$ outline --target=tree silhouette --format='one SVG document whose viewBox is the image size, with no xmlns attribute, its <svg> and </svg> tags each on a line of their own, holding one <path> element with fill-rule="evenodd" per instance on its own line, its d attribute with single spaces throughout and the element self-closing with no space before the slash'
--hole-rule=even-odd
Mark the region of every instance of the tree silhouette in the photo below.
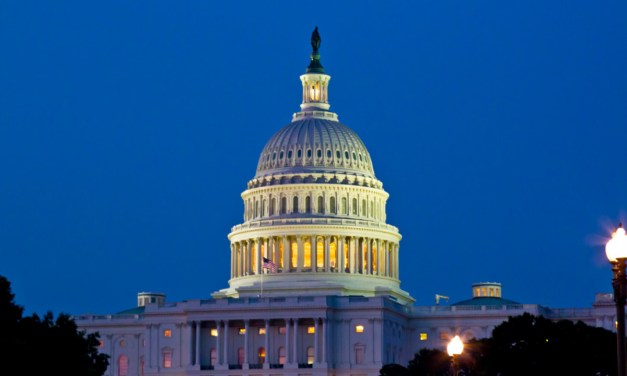
<svg viewBox="0 0 627 376">
<path fill-rule="evenodd" d="M 48 312 L 41 319 L 36 313 L 31 316 L 23 317 L 23 308 L 14 302 L 14 295 L 11 291 L 10 283 L 4 276 L 0 276 L 0 364 L 7 368 L 20 369 L 23 374 L 59 374 L 75 376 L 102 376 L 108 367 L 108 355 L 98 353 L 99 338 L 97 333 L 87 335 L 78 329 L 74 321 L 66 314 L 59 314 L 55 321 L 52 313 Z"/>
</svg>

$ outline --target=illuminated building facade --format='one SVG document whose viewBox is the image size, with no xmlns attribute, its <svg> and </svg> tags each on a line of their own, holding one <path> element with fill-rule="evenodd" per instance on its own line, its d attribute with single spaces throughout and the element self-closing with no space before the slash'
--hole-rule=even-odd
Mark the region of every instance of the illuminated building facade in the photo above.
<svg viewBox="0 0 627 376">
<path fill-rule="evenodd" d="M 614 317 L 611 297 L 600 295 L 592 308 L 562 310 L 519 304 L 502 298 L 500 283 L 486 283 L 473 286 L 473 299 L 455 304 L 421 307 L 413 306 L 414 299 L 399 287 L 399 244 L 401 237 L 397 228 L 387 223 L 386 210 L 387 193 L 375 175 L 370 155 L 361 139 L 330 110 L 328 90 L 330 79 L 320 62 L 320 38 L 315 30 L 311 41 L 313 49 L 309 66 L 302 76 L 302 104 L 290 123 L 271 137 L 261 152 L 255 175 L 241 195 L 244 202 L 244 222 L 233 227 L 229 235 L 231 258 L 229 287 L 212 293 L 212 299 L 167 303 L 163 294 L 144 292 L 138 294 L 138 307 L 112 315 L 85 315 L 75 317 L 78 326 L 89 332 L 99 331 L 102 341 L 100 350 L 111 356 L 107 376 L 190 375 L 300 375 L 378 375 L 381 367 L 389 363 L 406 364 L 420 348 L 443 348 L 453 335 L 458 334 L 464 339 L 489 336 L 493 328 L 511 316 L 529 312 L 555 318 L 581 319 L 586 323 L 611 329 Z"/>
</svg>

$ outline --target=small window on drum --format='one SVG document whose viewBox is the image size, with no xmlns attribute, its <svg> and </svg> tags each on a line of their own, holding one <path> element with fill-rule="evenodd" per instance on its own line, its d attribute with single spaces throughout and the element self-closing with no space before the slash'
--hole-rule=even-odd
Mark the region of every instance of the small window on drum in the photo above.
<svg viewBox="0 0 627 376">
<path fill-rule="evenodd" d="M 321 149 L 318 149 L 317 152 L 317 158 L 321 158 L 322 157 L 322 153 Z"/>
<path fill-rule="evenodd" d="M 301 158 L 302 156 L 302 151 L 300 148 L 297 152 L 297 158 Z"/>
<path fill-rule="evenodd" d="M 353 160 L 356 160 L 356 154 L 354 151 L 352 154 Z"/>
<path fill-rule="evenodd" d="M 327 158 L 331 158 L 332 154 L 331 150 L 329 149 L 327 149 L 327 154 L 326 152 Z"/>
<path fill-rule="evenodd" d="M 272 158 L 274 161 L 276 158 L 276 152 L 274 152 Z"/>
<path fill-rule="evenodd" d="M 307 151 L 307 158 L 311 158 L 312 156 L 312 151 L 313 150 L 309 149 Z"/>
<path fill-rule="evenodd" d="M 347 151 L 345 151 L 344 155 L 346 160 L 350 159 L 349 158 L 349 152 Z"/>
<path fill-rule="evenodd" d="M 363 161 L 362 156 L 363 155 L 359 154 L 359 160 L 362 161 Z"/>
<path fill-rule="evenodd" d="M 339 159 L 341 158 L 341 153 L 338 149 L 336 152 L 336 158 Z"/>
<path fill-rule="evenodd" d="M 290 159 L 292 158 L 292 150 L 289 150 L 287 154 L 287 158 Z"/>
<path fill-rule="evenodd" d="M 284 152 L 282 150 L 279 155 L 279 159 L 282 160 L 284 156 Z M 361 154 L 360 157 L 361 159 Z"/>
</svg>

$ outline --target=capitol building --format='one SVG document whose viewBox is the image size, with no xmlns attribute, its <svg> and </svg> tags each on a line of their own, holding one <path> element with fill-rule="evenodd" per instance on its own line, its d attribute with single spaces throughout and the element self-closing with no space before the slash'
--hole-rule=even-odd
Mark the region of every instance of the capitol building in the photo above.
<svg viewBox="0 0 627 376">
<path fill-rule="evenodd" d="M 88 332 L 99 332 L 101 341 L 99 351 L 111 356 L 106 376 L 192 375 L 199 376 L 272 376 L 277 375 L 314 376 L 329 375 L 376 376 L 384 364 L 395 363 L 406 365 L 421 348 L 443 348 L 455 334 L 466 340 L 491 336 L 492 329 L 512 316 L 529 313 L 555 319 L 581 320 L 587 324 L 613 330 L 616 314 L 612 294 L 598 294 L 592 307 L 555 309 L 534 304 L 523 304 L 504 298 L 499 282 L 479 282 L 469 287 L 469 299 L 459 302 L 439 301 L 432 306 L 415 306 L 412 296 L 401 288 L 399 272 L 401 233 L 386 217 L 386 204 L 389 194 L 377 178 L 366 146 L 355 132 L 340 122 L 337 114 L 330 111 L 329 93 L 331 77 L 322 66 L 319 52 L 320 38 L 316 28 L 311 39 L 312 51 L 309 65 L 300 78 L 302 85 L 302 103 L 290 122 L 271 136 L 260 153 L 256 172 L 241 194 L 244 210 L 243 223 L 234 225 L 229 235 L 231 260 L 228 287 L 213 292 L 210 298 L 169 303 L 163 293 L 139 292 L 136 307 L 110 315 L 80 315 L 74 317 L 79 328 Z"/>
</svg>

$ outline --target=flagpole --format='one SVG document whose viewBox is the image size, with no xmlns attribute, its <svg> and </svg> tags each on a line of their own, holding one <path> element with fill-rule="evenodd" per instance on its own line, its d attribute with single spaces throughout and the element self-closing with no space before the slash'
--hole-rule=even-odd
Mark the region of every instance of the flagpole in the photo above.
<svg viewBox="0 0 627 376">
<path fill-rule="evenodd" d="M 265 268 L 262 268 L 261 283 L 261 289 L 260 298 L 262 297 L 263 291 L 263 277 L 265 273 Z"/>
</svg>

